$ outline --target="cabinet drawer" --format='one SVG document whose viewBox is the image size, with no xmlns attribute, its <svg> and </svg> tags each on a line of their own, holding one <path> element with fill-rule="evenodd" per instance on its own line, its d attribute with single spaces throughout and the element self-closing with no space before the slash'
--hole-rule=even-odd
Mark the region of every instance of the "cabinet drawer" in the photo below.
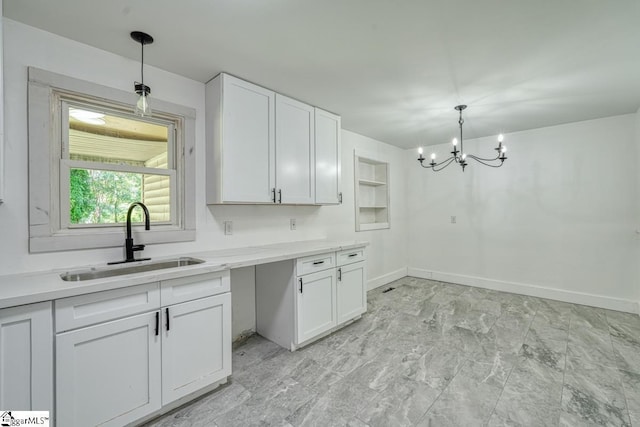
<svg viewBox="0 0 640 427">
<path fill-rule="evenodd" d="M 335 253 L 334 252 L 322 254 L 297 259 L 296 272 L 298 276 L 320 271 L 335 267 Z"/>
<path fill-rule="evenodd" d="M 226 270 L 217 272 L 194 276 L 161 281 L 161 302 L 162 306 L 180 303 L 200 298 L 216 295 L 221 293 L 230 292 L 230 277 L 229 270 Z"/>
<path fill-rule="evenodd" d="M 55 301 L 55 309 L 56 329 L 57 333 L 90 325 L 158 309 L 160 305 L 160 295 L 158 283 L 153 283 L 131 287 L 100 292 L 61 299 Z"/>
<path fill-rule="evenodd" d="M 337 252 L 337 266 L 341 266 L 361 261 L 365 259 L 364 250 L 363 246 L 362 248 L 357 248 L 349 250 L 345 250 Z"/>
</svg>

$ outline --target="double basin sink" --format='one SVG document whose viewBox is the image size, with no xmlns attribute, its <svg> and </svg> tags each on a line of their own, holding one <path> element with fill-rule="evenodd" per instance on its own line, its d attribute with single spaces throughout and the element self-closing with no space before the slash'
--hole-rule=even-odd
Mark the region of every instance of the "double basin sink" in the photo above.
<svg viewBox="0 0 640 427">
<path fill-rule="evenodd" d="M 196 258 L 186 257 L 172 259 L 146 262 L 140 262 L 139 264 L 122 267 L 104 268 L 93 268 L 63 273 L 60 276 L 63 281 L 83 281 L 111 277 L 158 270 L 195 265 L 203 263 L 204 261 Z"/>
</svg>

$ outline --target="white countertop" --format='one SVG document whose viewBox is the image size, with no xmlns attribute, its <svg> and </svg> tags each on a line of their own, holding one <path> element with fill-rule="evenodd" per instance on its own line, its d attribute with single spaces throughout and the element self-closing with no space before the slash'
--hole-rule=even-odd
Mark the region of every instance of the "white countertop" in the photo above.
<svg viewBox="0 0 640 427">
<path fill-rule="evenodd" d="M 204 263 L 188 266 L 75 282 L 62 281 L 60 274 L 69 271 L 75 271 L 94 267 L 98 269 L 107 268 L 107 265 L 77 266 L 48 271 L 0 276 L 0 308 L 51 300 L 72 296 L 148 283 L 157 281 L 261 264 L 314 255 L 322 253 L 356 248 L 369 245 L 367 241 L 332 241 L 319 240 L 315 241 L 288 242 L 262 246 L 255 246 L 176 255 L 171 257 L 156 258 L 152 261 L 180 257 L 190 257 L 202 259 Z M 131 266 L 139 263 L 127 263 L 126 266 Z"/>
</svg>

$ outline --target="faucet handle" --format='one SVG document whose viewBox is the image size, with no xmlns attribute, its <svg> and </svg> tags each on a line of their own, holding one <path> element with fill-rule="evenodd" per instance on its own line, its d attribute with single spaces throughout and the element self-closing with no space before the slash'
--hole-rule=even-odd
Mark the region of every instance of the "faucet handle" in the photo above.
<svg viewBox="0 0 640 427">
<path fill-rule="evenodd" d="M 133 251 L 140 251 L 144 250 L 145 246 L 144 244 L 136 244 L 138 245 L 133 245 L 132 248 Z"/>
</svg>

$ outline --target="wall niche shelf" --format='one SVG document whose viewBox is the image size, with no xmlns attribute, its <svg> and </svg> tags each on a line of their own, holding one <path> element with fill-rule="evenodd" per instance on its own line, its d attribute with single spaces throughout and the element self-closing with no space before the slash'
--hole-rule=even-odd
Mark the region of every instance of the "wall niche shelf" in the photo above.
<svg viewBox="0 0 640 427">
<path fill-rule="evenodd" d="M 355 215 L 356 231 L 365 231 L 390 228 L 389 189 L 389 164 L 372 156 L 354 151 L 355 200 Z"/>
</svg>

